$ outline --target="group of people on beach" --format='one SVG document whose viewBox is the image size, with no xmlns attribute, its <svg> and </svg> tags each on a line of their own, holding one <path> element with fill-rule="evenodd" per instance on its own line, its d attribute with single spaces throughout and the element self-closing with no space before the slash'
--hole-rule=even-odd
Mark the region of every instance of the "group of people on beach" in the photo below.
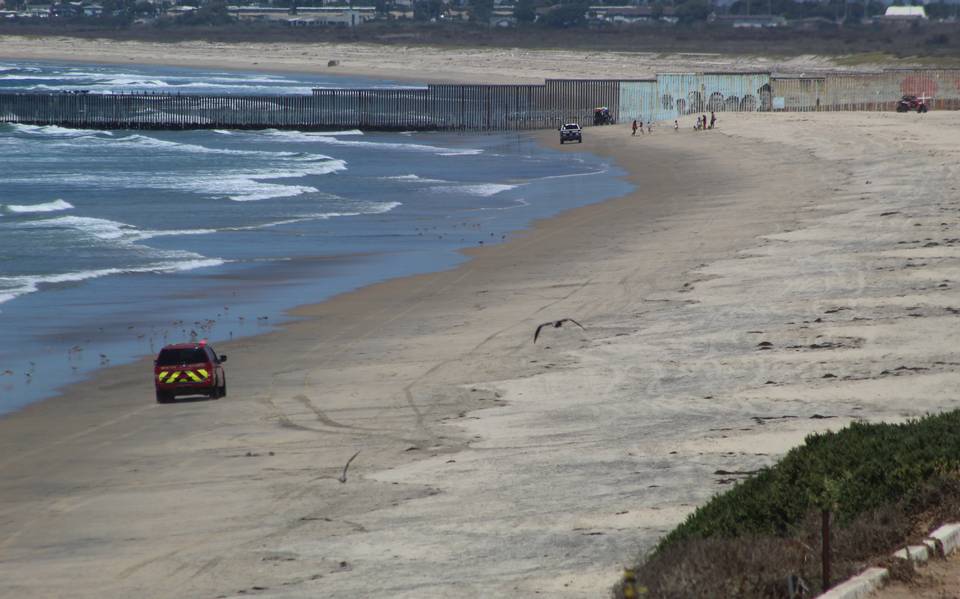
<svg viewBox="0 0 960 599">
<path fill-rule="evenodd" d="M 710 118 L 708 123 L 706 114 L 701 115 L 703 116 L 698 116 L 697 121 L 694 127 L 694 130 L 701 131 L 701 130 L 712 129 L 715 127 L 717 120 L 715 112 L 711 112 Z"/>
<path fill-rule="evenodd" d="M 634 120 L 632 124 L 632 135 L 635 137 L 638 131 L 643 135 L 644 131 L 644 123 L 641 118 L 641 120 Z M 647 121 L 647 133 L 652 134 L 653 125 L 652 121 Z"/>
<path fill-rule="evenodd" d="M 717 120 L 715 113 L 712 111 L 708 122 L 706 114 L 697 117 L 696 123 L 694 127 L 695 132 L 708 129 L 712 129 L 716 126 Z M 632 123 L 632 136 L 636 136 L 639 131 L 642 136 L 644 133 L 644 123 L 642 119 L 638 120 L 634 119 Z M 652 121 L 648 121 L 646 124 L 648 134 L 652 134 L 653 126 Z M 674 120 L 673 131 L 679 131 L 679 124 L 678 120 Z"/>
</svg>

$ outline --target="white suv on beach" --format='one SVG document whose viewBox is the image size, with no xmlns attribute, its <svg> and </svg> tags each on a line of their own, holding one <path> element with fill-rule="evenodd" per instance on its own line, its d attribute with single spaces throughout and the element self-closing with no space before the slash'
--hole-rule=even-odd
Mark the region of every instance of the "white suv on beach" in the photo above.
<svg viewBox="0 0 960 599">
<path fill-rule="evenodd" d="M 572 141 L 576 140 L 578 143 L 582 143 L 582 130 L 579 124 L 575 123 L 569 123 L 560 128 L 560 143 L 562 144 L 566 141 Z"/>
</svg>

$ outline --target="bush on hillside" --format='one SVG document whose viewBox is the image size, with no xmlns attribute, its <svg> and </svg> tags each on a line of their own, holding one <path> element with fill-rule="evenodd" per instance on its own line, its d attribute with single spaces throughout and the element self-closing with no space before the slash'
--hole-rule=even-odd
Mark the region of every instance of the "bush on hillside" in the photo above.
<svg viewBox="0 0 960 599">
<path fill-rule="evenodd" d="M 820 512 L 826 508 L 835 515 L 832 542 L 835 581 L 847 577 L 889 554 L 907 541 L 917 541 L 939 523 L 960 517 L 960 410 L 899 424 L 872 424 L 856 423 L 840 431 L 808 436 L 804 444 L 788 452 L 780 461 L 699 508 L 661 541 L 653 553 L 636 568 L 638 583 L 648 591 L 647 597 L 732 597 L 787 598 L 787 576 L 799 575 L 815 590 L 820 590 Z M 897 564 L 901 576 L 910 571 Z M 619 585 L 613 595 L 620 596 Z"/>
</svg>

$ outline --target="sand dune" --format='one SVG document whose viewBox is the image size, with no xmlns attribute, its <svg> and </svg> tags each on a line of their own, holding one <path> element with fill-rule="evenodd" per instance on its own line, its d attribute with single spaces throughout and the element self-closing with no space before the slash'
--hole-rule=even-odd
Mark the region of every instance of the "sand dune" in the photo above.
<svg viewBox="0 0 960 599">
<path fill-rule="evenodd" d="M 764 69 L 800 72 L 818 68 L 837 68 L 829 58 L 813 56 L 773 59 L 754 56 L 736 56 L 711 53 L 689 54 L 665 54 L 649 52 L 611 52 L 478 48 L 459 49 L 393 45 L 312 43 L 247 43 L 179 42 L 175 44 L 54 37 L 0 36 L 0 59 L 51 60 L 119 64 L 153 64 L 218 68 L 366 76 L 400 81 L 435 82 L 540 83 L 546 78 L 626 78 L 651 77 L 658 72 L 711 71 Z M 337 61 L 337 67 L 327 67 L 329 61 Z"/>
</svg>

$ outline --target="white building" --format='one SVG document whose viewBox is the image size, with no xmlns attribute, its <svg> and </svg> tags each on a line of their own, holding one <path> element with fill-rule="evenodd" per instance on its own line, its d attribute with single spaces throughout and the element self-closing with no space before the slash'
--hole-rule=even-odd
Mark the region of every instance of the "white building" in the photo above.
<svg viewBox="0 0 960 599">
<path fill-rule="evenodd" d="M 913 20 L 926 19 L 928 18 L 925 12 L 925 8 L 922 6 L 888 6 L 884 15 L 884 18 L 888 19 L 907 20 Z"/>
</svg>

